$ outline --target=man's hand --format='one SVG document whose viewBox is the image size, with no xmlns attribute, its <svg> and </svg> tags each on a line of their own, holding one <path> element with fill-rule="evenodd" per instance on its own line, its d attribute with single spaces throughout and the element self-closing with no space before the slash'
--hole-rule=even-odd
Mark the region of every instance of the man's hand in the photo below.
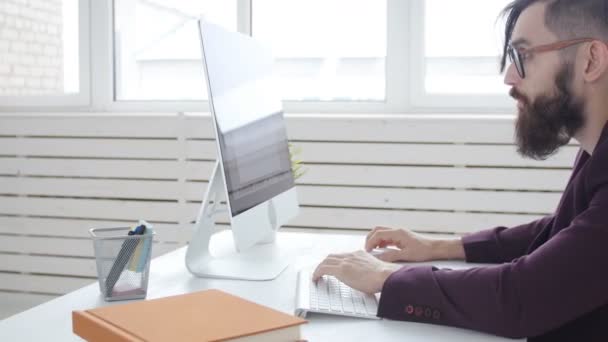
<svg viewBox="0 0 608 342">
<path fill-rule="evenodd" d="M 319 264 L 313 274 L 313 281 L 316 281 L 324 275 L 334 276 L 347 285 L 360 291 L 371 294 L 380 292 L 386 279 L 394 272 L 403 266 L 381 261 L 364 251 L 358 251 L 353 253 L 339 254 L 331 254 Z"/>
<path fill-rule="evenodd" d="M 417 262 L 441 259 L 452 259 L 465 260 L 464 248 L 460 239 L 432 239 L 426 238 L 407 229 L 398 229 L 383 227 L 376 227 L 366 236 L 365 250 L 369 252 L 375 248 L 396 247 L 396 249 L 389 249 L 375 256 L 381 260 L 389 262 L 402 261 Z"/>
</svg>

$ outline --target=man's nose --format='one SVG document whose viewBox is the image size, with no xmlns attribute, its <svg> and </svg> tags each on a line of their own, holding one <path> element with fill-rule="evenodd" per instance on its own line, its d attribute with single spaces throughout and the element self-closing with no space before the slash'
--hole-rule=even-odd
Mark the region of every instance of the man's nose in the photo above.
<svg viewBox="0 0 608 342">
<path fill-rule="evenodd" d="M 512 62 L 507 68 L 504 79 L 504 83 L 507 85 L 512 87 L 517 85 L 522 79 L 516 69 L 516 68 Z"/>
</svg>

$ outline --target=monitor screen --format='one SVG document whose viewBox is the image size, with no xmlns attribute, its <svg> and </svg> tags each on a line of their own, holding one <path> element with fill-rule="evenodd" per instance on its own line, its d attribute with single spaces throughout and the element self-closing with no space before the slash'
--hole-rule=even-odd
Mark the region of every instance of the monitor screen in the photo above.
<svg viewBox="0 0 608 342">
<path fill-rule="evenodd" d="M 204 33 L 203 48 L 206 63 L 211 104 L 217 127 L 217 136 L 228 196 L 228 203 L 232 216 L 238 215 L 294 187 L 294 179 L 291 167 L 287 134 L 283 114 L 281 101 L 272 76 L 273 62 L 270 50 L 246 36 L 236 36 L 213 25 L 207 25 Z"/>
<path fill-rule="evenodd" d="M 284 125 L 282 112 L 267 114 L 259 119 L 228 131 L 220 130 L 219 140 L 226 183 L 232 215 L 235 216 L 293 187 L 294 183 L 289 154 L 287 147 L 287 136 Z"/>
</svg>

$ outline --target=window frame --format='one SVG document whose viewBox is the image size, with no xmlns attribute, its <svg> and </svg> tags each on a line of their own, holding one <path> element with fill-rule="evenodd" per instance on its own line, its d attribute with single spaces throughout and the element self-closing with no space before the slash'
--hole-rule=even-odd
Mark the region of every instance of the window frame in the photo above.
<svg viewBox="0 0 608 342">
<path fill-rule="evenodd" d="M 494 113 L 503 114 L 505 113 L 512 114 L 515 108 L 514 102 L 506 94 L 480 94 L 478 93 L 457 95 L 455 94 L 435 94 L 426 92 L 425 87 L 425 81 L 426 77 L 425 70 L 426 59 L 425 52 L 426 48 L 425 43 L 425 0 L 410 0 L 411 5 L 409 18 L 413 32 L 420 32 L 411 36 L 410 56 L 411 60 L 410 65 L 409 89 L 410 97 L 409 110 L 416 112 L 437 112 L 444 113 L 448 111 L 455 113 Z"/>
<path fill-rule="evenodd" d="M 458 113 L 477 114 L 512 114 L 515 107 L 506 94 L 496 95 L 472 94 L 466 95 L 430 94 L 425 92 L 424 17 L 425 0 L 387 0 L 387 46 L 386 69 L 386 101 L 283 101 L 284 111 L 290 113 L 316 113 L 348 114 L 365 113 L 392 114 Z M 80 49 L 81 89 L 80 94 L 53 97 L 47 96 L 0 97 L 0 110 L 12 109 L 18 111 L 35 110 L 43 107 L 48 111 L 146 112 L 208 112 L 208 101 L 116 100 L 116 80 L 114 64 L 114 1 L 79 0 L 80 7 L 79 24 L 82 32 L 79 36 Z M 252 10 L 253 0 L 237 0 L 237 30 L 251 36 Z"/>
</svg>

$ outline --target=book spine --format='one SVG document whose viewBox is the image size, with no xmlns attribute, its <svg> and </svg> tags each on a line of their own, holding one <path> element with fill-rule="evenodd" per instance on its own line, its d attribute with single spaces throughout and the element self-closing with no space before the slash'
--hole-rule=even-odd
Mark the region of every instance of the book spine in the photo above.
<svg viewBox="0 0 608 342">
<path fill-rule="evenodd" d="M 142 340 L 128 333 L 85 311 L 72 311 L 72 322 L 73 332 L 77 335 L 89 342 L 99 342 L 112 341 L 121 342 L 142 341 Z"/>
</svg>

